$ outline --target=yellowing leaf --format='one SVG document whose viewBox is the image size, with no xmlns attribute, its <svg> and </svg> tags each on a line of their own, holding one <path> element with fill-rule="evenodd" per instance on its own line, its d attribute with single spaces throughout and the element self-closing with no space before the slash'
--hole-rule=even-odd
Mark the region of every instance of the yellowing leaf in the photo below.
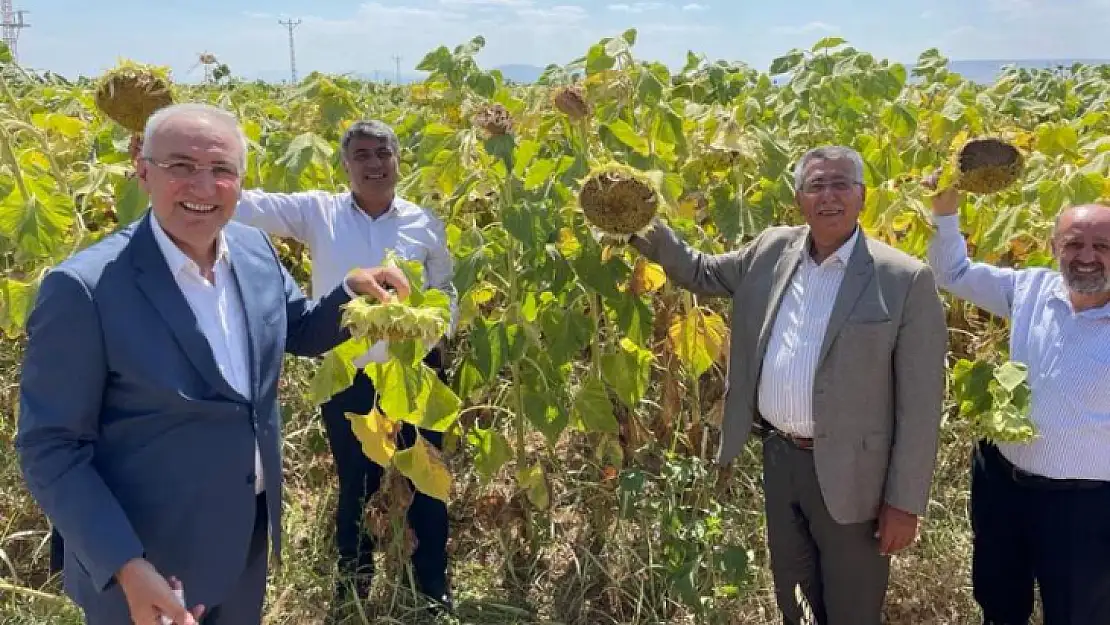
<svg viewBox="0 0 1110 625">
<path fill-rule="evenodd" d="M 698 197 L 691 195 L 681 199 L 677 207 L 677 216 L 683 219 L 691 219 L 695 218 L 699 204 Z"/>
<path fill-rule="evenodd" d="M 411 480 L 417 490 L 441 501 L 447 502 L 451 490 L 452 478 L 437 449 L 425 441 L 423 437 L 418 434 L 415 444 L 408 449 L 396 452 L 393 457 L 394 466 L 404 475 Z"/>
<path fill-rule="evenodd" d="M 727 328 L 723 319 L 714 312 L 703 312 L 699 309 L 694 309 L 689 314 L 676 316 L 668 332 L 671 347 L 680 360 L 695 376 L 699 376 L 709 369 L 721 356 L 727 337 Z"/>
<path fill-rule="evenodd" d="M 563 228 L 559 230 L 556 244 L 556 248 L 560 254 L 567 258 L 576 258 L 581 247 L 581 245 L 573 231 L 568 228 Z"/>
<path fill-rule="evenodd" d="M 957 152 L 969 139 L 969 134 L 967 130 L 960 130 L 953 138 L 950 144 L 950 148 L 953 153 Z"/>
<path fill-rule="evenodd" d="M 474 288 L 471 292 L 471 296 L 476 304 L 480 305 L 489 302 L 497 292 L 495 287 L 491 284 L 487 282 L 483 282 L 480 286 Z"/>
<path fill-rule="evenodd" d="M 541 465 L 537 464 L 518 470 L 516 476 L 518 484 L 524 490 L 529 501 L 540 510 L 547 509 L 550 505 L 550 495 L 546 481 L 546 477 Z"/>
<path fill-rule="evenodd" d="M 383 415 L 376 409 L 372 409 L 368 415 L 360 415 L 349 413 L 345 416 L 351 423 L 352 429 L 356 437 L 360 442 L 364 454 L 371 460 L 384 468 L 390 465 L 396 451 L 396 433 L 400 426 Z"/>
<path fill-rule="evenodd" d="M 661 266 L 649 261 L 643 257 L 639 257 L 635 265 L 631 279 L 630 287 L 633 294 L 638 295 L 657 291 L 666 284 L 666 274 Z"/>
</svg>

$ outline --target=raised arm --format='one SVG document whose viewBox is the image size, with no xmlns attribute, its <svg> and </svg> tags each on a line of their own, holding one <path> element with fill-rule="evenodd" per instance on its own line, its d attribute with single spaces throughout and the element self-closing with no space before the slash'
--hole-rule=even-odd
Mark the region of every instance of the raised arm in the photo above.
<svg viewBox="0 0 1110 625">
<path fill-rule="evenodd" d="M 28 489 L 90 575 L 97 588 L 105 590 L 115 583 L 115 576 L 125 563 L 144 556 L 144 549 L 125 512 L 93 464 L 101 407 L 107 376 L 107 365 L 98 313 L 86 284 L 78 277 L 60 268 L 46 274 L 27 324 L 27 344 L 20 380 L 20 408 L 15 446 Z"/>
<path fill-rule="evenodd" d="M 319 218 L 320 206 L 320 192 L 272 193 L 254 189 L 243 191 L 233 218 L 242 223 L 253 226 L 274 235 L 293 238 L 304 243 L 309 243 L 311 222 L 315 218 Z"/>
<path fill-rule="evenodd" d="M 933 200 L 933 219 L 936 230 L 927 250 L 927 261 L 940 287 L 958 297 L 971 302 L 997 316 L 1008 317 L 1011 311 L 1018 271 L 973 261 L 968 257 L 966 242 L 959 228 L 959 217 L 957 211 L 959 200 L 957 191 L 947 190 L 937 195 Z"/>
<path fill-rule="evenodd" d="M 681 241 L 670 227 L 656 220 L 652 229 L 644 236 L 634 236 L 629 243 L 646 257 L 661 266 L 669 278 L 681 287 L 700 295 L 722 297 L 732 295 L 737 289 L 748 267 L 748 252 L 757 242 L 752 243 L 746 249 L 715 255 L 707 254 L 694 249 Z"/>
</svg>

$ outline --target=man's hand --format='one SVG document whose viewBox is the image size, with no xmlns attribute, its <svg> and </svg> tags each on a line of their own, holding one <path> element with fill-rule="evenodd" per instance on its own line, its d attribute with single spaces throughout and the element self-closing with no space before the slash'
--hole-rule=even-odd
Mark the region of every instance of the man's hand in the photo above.
<svg viewBox="0 0 1110 625">
<path fill-rule="evenodd" d="M 880 544 L 880 553 L 885 556 L 894 554 L 901 551 L 910 545 L 916 539 L 918 524 L 918 517 L 914 514 L 896 508 L 884 503 L 880 512 L 878 520 L 878 530 L 876 534 Z"/>
<path fill-rule="evenodd" d="M 946 216 L 956 214 L 961 200 L 961 195 L 959 191 L 951 187 L 943 190 L 933 195 L 931 201 L 933 214 L 939 216 Z M 922 186 L 936 192 L 939 178 L 939 172 L 937 172 L 922 181 Z"/>
<path fill-rule="evenodd" d="M 361 268 L 353 270 L 346 276 L 347 284 L 353 292 L 359 295 L 372 297 L 381 302 L 388 302 L 393 296 L 384 288 L 389 285 L 395 289 L 397 299 L 406 299 L 410 292 L 410 286 L 404 274 L 400 269 L 391 267 L 375 267 L 373 268 Z"/>
<path fill-rule="evenodd" d="M 146 559 L 136 558 L 126 563 L 116 575 L 127 602 L 130 615 L 135 625 L 154 625 L 162 622 L 160 617 L 164 616 L 176 625 L 197 625 L 204 610 L 204 606 L 197 606 L 188 611 L 180 602 L 170 585 Z"/>
</svg>

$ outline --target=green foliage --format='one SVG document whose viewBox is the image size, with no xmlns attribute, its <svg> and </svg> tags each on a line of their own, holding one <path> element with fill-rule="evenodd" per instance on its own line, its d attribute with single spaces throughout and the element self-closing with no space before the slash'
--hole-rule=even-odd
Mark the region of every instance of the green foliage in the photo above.
<svg viewBox="0 0 1110 625">
<path fill-rule="evenodd" d="M 996 366 L 986 361 L 978 360 L 973 362 L 966 359 L 959 359 L 952 371 L 954 393 L 959 404 L 959 416 L 970 421 L 972 435 L 997 443 L 1026 443 L 1036 436 L 1035 426 L 1028 417 L 1030 395 L 1027 367 L 1021 363 L 1008 361 Z"/>
</svg>

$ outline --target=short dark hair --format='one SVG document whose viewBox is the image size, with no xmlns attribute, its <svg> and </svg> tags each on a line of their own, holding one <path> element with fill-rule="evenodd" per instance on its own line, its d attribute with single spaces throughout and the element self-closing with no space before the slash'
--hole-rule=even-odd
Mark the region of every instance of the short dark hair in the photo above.
<svg viewBox="0 0 1110 625">
<path fill-rule="evenodd" d="M 351 125 L 345 132 L 341 140 L 341 149 L 345 155 L 351 141 L 357 138 L 374 138 L 388 141 L 390 147 L 396 155 L 400 153 L 400 145 L 398 137 L 390 126 L 378 120 L 360 120 Z"/>
</svg>

